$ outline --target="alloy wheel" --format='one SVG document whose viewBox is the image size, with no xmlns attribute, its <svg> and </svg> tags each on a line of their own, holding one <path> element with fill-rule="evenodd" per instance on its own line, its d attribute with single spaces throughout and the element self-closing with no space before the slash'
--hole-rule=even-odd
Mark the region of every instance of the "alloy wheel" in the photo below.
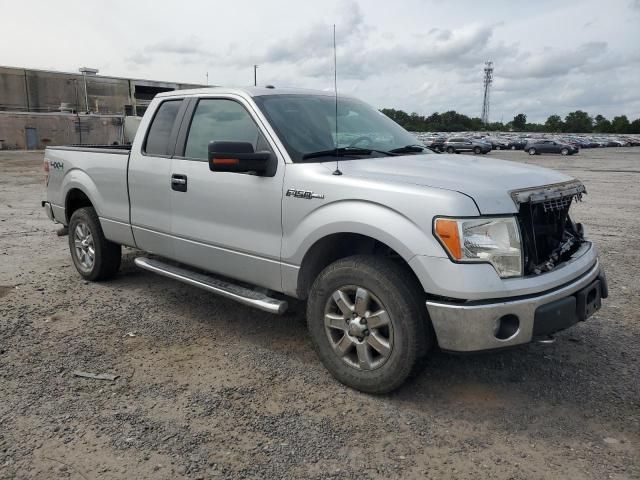
<svg viewBox="0 0 640 480">
<path fill-rule="evenodd" d="M 324 317 L 325 332 L 335 354 L 348 365 L 359 370 L 373 370 L 383 365 L 390 357 L 393 347 L 393 325 L 391 317 L 379 299 L 367 289 L 358 286 L 350 285 L 339 288 L 333 292 L 326 303 Z"/>
<path fill-rule="evenodd" d="M 94 264 L 95 258 L 95 247 L 92 233 L 89 227 L 86 223 L 81 222 L 76 225 L 74 233 L 74 251 L 76 258 L 83 269 L 91 270 Z"/>
</svg>

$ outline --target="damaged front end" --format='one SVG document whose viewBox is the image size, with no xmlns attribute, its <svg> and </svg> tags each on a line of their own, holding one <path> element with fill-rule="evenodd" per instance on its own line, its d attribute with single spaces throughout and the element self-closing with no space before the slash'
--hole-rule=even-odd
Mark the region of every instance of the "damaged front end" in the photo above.
<svg viewBox="0 0 640 480">
<path fill-rule="evenodd" d="M 517 216 L 522 236 L 523 250 L 524 275 L 538 275 L 552 270 L 572 256 L 585 241 L 583 228 L 581 224 L 573 222 L 568 214 L 573 201 L 581 201 L 582 195 L 587 193 L 583 184 L 577 180 L 564 183 L 510 192 L 511 196 L 520 210 Z"/>
</svg>

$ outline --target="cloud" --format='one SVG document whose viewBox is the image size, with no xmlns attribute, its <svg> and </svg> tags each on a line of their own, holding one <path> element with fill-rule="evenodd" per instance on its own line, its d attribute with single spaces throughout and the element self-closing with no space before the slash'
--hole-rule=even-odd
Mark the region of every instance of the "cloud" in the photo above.
<svg viewBox="0 0 640 480">
<path fill-rule="evenodd" d="M 165 54 L 188 55 L 205 55 L 208 53 L 199 47 L 202 42 L 196 37 L 192 37 L 188 39 L 179 39 L 165 40 L 149 45 L 144 48 L 144 51 L 151 54 Z"/>
<path fill-rule="evenodd" d="M 253 79 L 251 66 L 259 63 L 258 80 L 267 83 L 325 89 L 333 86 L 333 22 L 337 28 L 338 84 L 341 92 L 359 96 L 379 107 L 392 107 L 424 114 L 453 109 L 474 116 L 479 116 L 482 103 L 482 70 L 484 61 L 494 60 L 495 79 L 491 96 L 491 118 L 509 121 L 516 113 L 525 112 L 532 121 L 544 120 L 551 113 L 562 114 L 580 108 L 607 115 L 626 113 L 635 119 L 640 113 L 640 93 L 634 83 L 640 76 L 640 51 L 632 47 L 640 41 L 636 26 L 626 21 L 640 10 L 640 0 L 625 2 L 594 23 L 593 8 L 570 6 L 550 6 L 542 13 L 523 16 L 521 10 L 475 9 L 475 4 L 452 6 L 445 2 L 430 7 L 429 15 L 421 17 L 417 8 L 414 15 L 389 10 L 383 1 L 328 0 L 319 11 L 305 3 L 283 5 L 289 0 L 278 0 L 286 9 L 287 19 L 275 16 L 268 22 L 269 8 L 256 6 L 256 16 L 266 23 L 246 24 L 241 36 L 233 26 L 218 28 L 213 36 L 204 23 L 192 30 L 200 36 L 167 36 L 164 30 L 137 49 L 125 61 L 134 68 L 161 71 L 193 72 L 194 82 L 208 71 L 216 84 L 250 83 Z M 467 18 L 455 17 L 455 11 L 467 8 L 472 15 Z M 237 17 L 234 9 L 229 7 L 228 22 Z M 225 6 L 217 14 L 223 23 Z"/>
<path fill-rule="evenodd" d="M 495 25 L 470 24 L 454 29 L 433 28 L 425 34 L 414 35 L 409 42 L 403 39 L 380 35 L 363 21 L 363 17 L 357 4 L 349 1 L 341 17 L 342 21 L 338 26 L 338 70 L 341 77 L 362 79 L 383 73 L 389 69 L 431 67 L 464 67 L 480 64 L 492 55 L 501 55 L 513 53 L 512 48 L 503 44 L 489 45 Z M 316 24 L 291 36 L 285 41 L 279 40 L 265 47 L 264 52 L 254 52 L 252 59 L 261 64 L 294 65 L 298 74 L 308 77 L 325 78 L 333 75 L 333 49 L 331 24 Z M 249 59 L 233 56 L 226 62 L 245 64 Z M 379 38 L 385 38 L 381 44 Z"/>
<path fill-rule="evenodd" d="M 534 54 L 530 53 L 524 53 L 514 60 L 506 64 L 504 71 L 501 75 L 508 78 L 545 78 L 561 76 L 568 74 L 575 69 L 581 68 L 590 63 L 592 64 L 598 62 L 607 51 L 607 42 L 600 41 L 586 43 L 573 50 L 555 50 L 545 49 Z"/>
<path fill-rule="evenodd" d="M 148 65 L 152 63 L 154 59 L 152 55 L 146 54 L 142 52 L 137 52 L 125 58 L 125 62 L 134 66 L 141 66 Z"/>
</svg>

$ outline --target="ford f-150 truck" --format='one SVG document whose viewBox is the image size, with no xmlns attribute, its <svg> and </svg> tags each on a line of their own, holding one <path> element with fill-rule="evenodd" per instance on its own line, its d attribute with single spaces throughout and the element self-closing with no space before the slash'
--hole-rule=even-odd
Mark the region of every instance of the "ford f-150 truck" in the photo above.
<svg viewBox="0 0 640 480">
<path fill-rule="evenodd" d="M 134 260 L 139 267 L 272 313 L 284 313 L 288 297 L 306 300 L 308 329 L 319 359 L 339 381 L 366 392 L 384 393 L 399 387 L 433 346 L 452 353 L 499 349 L 542 339 L 592 316 L 607 296 L 607 283 L 594 245 L 585 236 L 582 225 L 570 219 L 570 206 L 587 194 L 583 183 L 564 174 L 530 165 L 470 156 L 432 153 L 395 122 L 359 100 L 318 91 L 271 88 L 224 89 L 218 87 L 160 94 L 151 102 L 131 146 L 48 147 L 44 157 L 48 199 L 42 203 L 50 219 L 68 226 L 70 255 L 80 275 L 91 281 L 112 277 L 119 269 L 122 245 L 146 252 Z"/>
</svg>

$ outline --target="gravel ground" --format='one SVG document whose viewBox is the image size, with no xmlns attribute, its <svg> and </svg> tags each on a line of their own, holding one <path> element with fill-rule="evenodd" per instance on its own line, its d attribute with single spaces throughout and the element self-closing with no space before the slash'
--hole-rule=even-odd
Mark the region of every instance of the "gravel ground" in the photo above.
<svg viewBox="0 0 640 480">
<path fill-rule="evenodd" d="M 588 321 L 558 335 L 554 345 L 533 344 L 497 353 L 467 356 L 433 353 L 420 375 L 394 394 L 378 397 L 362 394 L 337 384 L 316 359 L 308 339 L 301 305 L 281 318 L 253 310 L 193 288 L 137 269 L 133 264 L 135 251 L 127 249 L 120 275 L 106 283 L 83 282 L 72 266 L 65 237 L 60 238 L 38 204 L 42 196 L 41 153 L 0 152 L 0 479 L 9 478 L 324 478 L 448 478 L 475 479 L 640 478 L 639 266 L 640 148 L 586 150 L 574 157 L 546 156 L 530 157 L 522 152 L 494 152 L 489 155 L 558 168 L 582 179 L 590 192 L 573 213 L 600 247 L 612 291 L 602 310 Z M 75 370 L 119 375 L 113 382 L 74 377 Z"/>
</svg>

